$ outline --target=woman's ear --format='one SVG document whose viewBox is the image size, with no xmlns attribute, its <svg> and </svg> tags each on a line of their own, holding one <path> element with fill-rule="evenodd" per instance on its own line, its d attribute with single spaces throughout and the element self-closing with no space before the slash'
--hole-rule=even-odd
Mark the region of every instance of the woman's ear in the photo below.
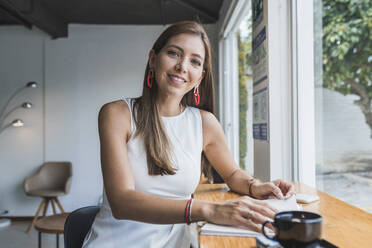
<svg viewBox="0 0 372 248">
<path fill-rule="evenodd" d="M 156 55 L 154 50 L 152 48 L 149 53 L 149 61 L 148 59 L 149 63 L 149 67 L 151 68 L 154 68 L 155 64 Z"/>
</svg>

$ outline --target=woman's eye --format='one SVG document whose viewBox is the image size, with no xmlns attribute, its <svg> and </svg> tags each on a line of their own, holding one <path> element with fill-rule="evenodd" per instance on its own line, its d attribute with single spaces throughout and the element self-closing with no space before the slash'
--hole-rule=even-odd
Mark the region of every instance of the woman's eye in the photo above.
<svg viewBox="0 0 372 248">
<path fill-rule="evenodd" d="M 170 50 L 169 49 L 168 54 L 172 56 L 177 56 L 178 57 L 179 56 L 177 52 Z"/>
<path fill-rule="evenodd" d="M 196 65 L 200 66 L 201 64 L 201 62 L 197 60 L 192 60 L 192 62 L 195 66 Z"/>
</svg>

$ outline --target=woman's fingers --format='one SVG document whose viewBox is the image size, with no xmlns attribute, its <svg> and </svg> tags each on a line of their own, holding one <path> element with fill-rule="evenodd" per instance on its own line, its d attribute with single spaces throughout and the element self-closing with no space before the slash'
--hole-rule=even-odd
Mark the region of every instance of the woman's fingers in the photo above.
<svg viewBox="0 0 372 248">
<path fill-rule="evenodd" d="M 290 184 L 286 187 L 288 187 L 287 194 L 286 192 L 285 197 L 287 197 L 287 198 L 295 194 L 295 188 L 293 184 L 289 183 L 287 184 Z"/>
<path fill-rule="evenodd" d="M 278 180 L 274 180 L 273 183 L 275 185 L 282 191 L 283 195 L 287 198 L 295 194 L 295 189 L 293 184 L 279 179 Z"/>
<path fill-rule="evenodd" d="M 273 183 L 271 183 L 270 182 L 269 187 L 271 187 L 271 191 L 273 195 L 274 194 L 278 199 L 284 199 L 284 197 L 281 189 Z"/>
<path fill-rule="evenodd" d="M 259 186 L 261 189 L 261 194 L 259 198 L 261 199 L 265 199 L 269 198 L 273 196 L 278 199 L 284 199 L 284 197 L 281 189 L 273 182 L 266 182 L 268 183 L 263 183 Z"/>
<path fill-rule="evenodd" d="M 252 204 L 248 207 L 251 209 L 255 211 L 268 218 L 273 219 L 275 215 L 278 211 L 270 206 L 269 205 L 269 204 L 263 202 L 262 204 Z"/>
<path fill-rule="evenodd" d="M 273 218 L 274 216 L 278 211 L 277 209 L 273 207 L 265 201 L 253 199 L 249 197 L 244 197 L 243 200 L 246 204 L 247 207 L 254 210 L 255 211 L 259 212 L 264 215 L 270 218 Z"/>
<path fill-rule="evenodd" d="M 259 200 L 249 199 L 246 198 L 242 200 L 247 204 L 243 208 L 242 206 L 244 213 L 244 217 L 248 218 L 248 220 L 251 216 L 254 221 L 262 224 L 264 221 L 271 220 L 273 219 L 278 210 L 274 208 L 267 203 Z"/>
<path fill-rule="evenodd" d="M 243 217 L 245 218 L 246 224 L 249 227 L 254 227 L 254 230 L 258 232 L 261 232 L 262 224 L 266 221 L 272 221 L 272 219 L 262 215 L 258 212 L 252 211 L 254 210 L 249 210 L 249 211 L 245 213 Z M 268 224 L 267 227 L 275 231 L 274 227 L 270 224 Z"/>
<path fill-rule="evenodd" d="M 258 201 L 258 203 L 256 204 L 262 205 L 264 207 L 269 209 L 275 213 L 275 214 L 279 212 L 279 210 L 272 206 L 268 203 L 264 201 Z"/>
<path fill-rule="evenodd" d="M 248 217 L 248 219 L 252 220 L 254 222 L 259 224 L 263 224 L 266 221 L 272 221 L 272 218 L 266 217 L 268 216 L 264 216 L 259 212 L 253 211 Z"/>
<path fill-rule="evenodd" d="M 262 224 L 256 223 L 251 219 L 244 218 L 242 215 L 238 220 L 239 222 L 239 226 L 250 229 L 251 230 L 258 232 L 261 232 Z"/>
<path fill-rule="evenodd" d="M 215 218 L 211 219 L 211 222 L 218 224 L 230 225 L 235 226 L 239 226 L 251 229 L 256 231 L 261 232 L 262 225 L 265 221 L 269 221 L 273 219 L 278 210 L 272 207 L 266 202 L 258 200 L 246 196 L 236 199 L 230 200 L 220 205 L 219 209 L 216 213 Z M 270 225 L 267 227 L 273 230 L 275 229 Z"/>
<path fill-rule="evenodd" d="M 254 186 L 255 197 L 259 198 L 260 199 L 266 199 L 276 197 L 274 198 L 281 199 L 285 199 L 295 194 L 295 189 L 293 184 L 285 181 L 283 180 L 278 179 L 271 182 L 261 183 L 255 184 Z"/>
</svg>

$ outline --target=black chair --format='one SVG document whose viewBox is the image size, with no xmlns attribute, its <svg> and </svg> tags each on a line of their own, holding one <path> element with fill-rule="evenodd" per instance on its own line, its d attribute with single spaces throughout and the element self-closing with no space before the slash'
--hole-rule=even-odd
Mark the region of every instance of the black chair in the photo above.
<svg viewBox="0 0 372 248">
<path fill-rule="evenodd" d="M 64 244 L 65 248 L 81 248 L 85 237 L 94 221 L 95 217 L 100 209 L 100 206 L 89 206 L 87 207 L 79 208 L 71 213 L 67 218 L 64 227 Z"/>
</svg>

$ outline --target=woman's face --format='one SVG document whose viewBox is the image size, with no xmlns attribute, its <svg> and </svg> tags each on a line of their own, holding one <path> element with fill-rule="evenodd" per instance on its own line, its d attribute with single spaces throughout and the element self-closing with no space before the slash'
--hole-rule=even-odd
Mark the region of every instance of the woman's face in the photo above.
<svg viewBox="0 0 372 248">
<path fill-rule="evenodd" d="M 191 34 L 180 34 L 170 38 L 166 45 L 160 50 L 158 54 L 155 54 L 153 50 L 150 53 L 150 68 L 154 69 L 156 81 L 161 95 L 165 94 L 168 96 L 176 96 L 181 98 L 196 86 L 198 86 L 203 78 L 205 73 L 203 67 L 205 55 L 205 50 L 203 42 L 199 36 Z"/>
</svg>

